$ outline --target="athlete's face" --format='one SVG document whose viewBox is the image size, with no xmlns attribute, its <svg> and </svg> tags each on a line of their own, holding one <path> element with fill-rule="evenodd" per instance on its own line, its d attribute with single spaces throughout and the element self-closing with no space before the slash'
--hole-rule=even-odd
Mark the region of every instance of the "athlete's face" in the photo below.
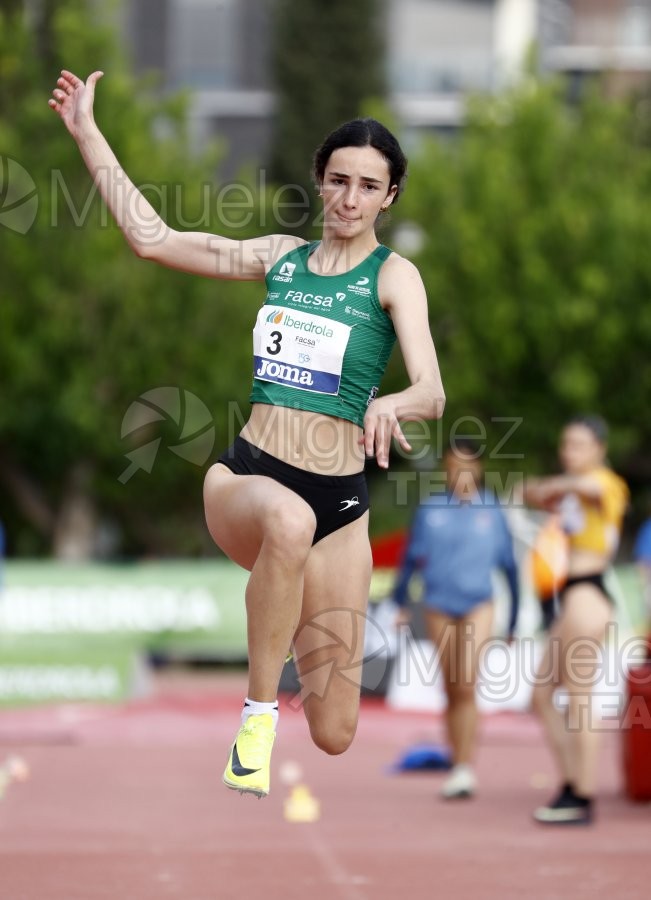
<svg viewBox="0 0 651 900">
<path fill-rule="evenodd" d="M 388 162 L 375 148 L 368 146 L 339 148 L 331 154 L 325 169 L 321 192 L 324 202 L 325 227 L 333 236 L 343 239 L 355 237 L 367 230 L 372 229 L 381 210 L 389 206 L 397 190 L 396 186 L 391 186 Z"/>
<path fill-rule="evenodd" d="M 559 450 L 560 461 L 564 471 L 570 474 L 580 474 L 588 471 L 602 464 L 605 456 L 605 448 L 596 438 L 591 429 L 584 425 L 574 424 L 566 427 L 562 432 Z"/>
<path fill-rule="evenodd" d="M 477 494 L 482 477 L 482 465 L 478 459 L 469 454 L 458 452 L 449 451 L 445 456 L 444 460 L 448 489 L 453 494 L 461 499 L 469 499 Z"/>
</svg>

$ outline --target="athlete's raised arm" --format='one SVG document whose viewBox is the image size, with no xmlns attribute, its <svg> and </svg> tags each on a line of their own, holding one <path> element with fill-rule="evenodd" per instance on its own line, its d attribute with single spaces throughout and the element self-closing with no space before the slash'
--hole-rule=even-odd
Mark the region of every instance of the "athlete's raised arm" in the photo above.
<svg viewBox="0 0 651 900">
<path fill-rule="evenodd" d="M 303 241 L 288 235 L 270 235 L 239 241 L 204 232 L 182 232 L 169 227 L 128 177 L 95 122 L 93 110 L 95 86 L 104 73 L 97 71 L 91 74 L 85 82 L 71 72 L 63 69 L 48 105 L 57 112 L 77 144 L 88 169 L 109 209 L 133 251 L 140 257 L 192 273 L 221 279 L 263 280 L 266 272 L 276 260 Z"/>
<path fill-rule="evenodd" d="M 591 504 L 597 506 L 603 505 L 605 490 L 603 484 L 593 475 L 569 475 L 564 474 L 528 479 L 525 488 L 525 499 L 529 505 L 546 509 L 554 509 L 567 494 L 575 494 Z"/>
<path fill-rule="evenodd" d="M 437 419 L 443 415 L 445 399 L 436 353 L 429 326 L 426 293 L 420 274 L 414 264 L 394 253 L 382 268 L 378 287 L 381 304 L 391 315 L 411 385 L 401 392 L 381 396 L 370 404 L 365 418 L 363 440 L 367 457 L 375 455 L 380 466 L 387 468 L 391 438 L 395 437 L 405 451 L 411 448 L 401 429 L 400 422 L 422 418 Z"/>
</svg>

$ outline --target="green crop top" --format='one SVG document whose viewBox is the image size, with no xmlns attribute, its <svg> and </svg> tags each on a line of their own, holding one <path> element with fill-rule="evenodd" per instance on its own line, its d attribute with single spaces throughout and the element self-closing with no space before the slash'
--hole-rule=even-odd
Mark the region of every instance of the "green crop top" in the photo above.
<svg viewBox="0 0 651 900">
<path fill-rule="evenodd" d="M 376 395 L 396 338 L 392 320 L 380 304 L 377 293 L 377 282 L 380 269 L 392 250 L 380 244 L 363 262 L 344 274 L 325 276 L 310 272 L 307 267 L 308 257 L 319 244 L 312 243 L 300 246 L 282 257 L 269 271 L 266 277 L 267 297 L 258 314 L 253 334 L 254 352 L 253 388 L 250 397 L 251 402 L 290 407 L 347 419 L 362 427 L 366 408 Z"/>
</svg>

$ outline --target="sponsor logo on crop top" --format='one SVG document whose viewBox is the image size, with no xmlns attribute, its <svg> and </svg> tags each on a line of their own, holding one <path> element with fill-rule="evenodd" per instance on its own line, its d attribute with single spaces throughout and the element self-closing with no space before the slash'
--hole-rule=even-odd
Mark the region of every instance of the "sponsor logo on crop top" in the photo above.
<svg viewBox="0 0 651 900">
<path fill-rule="evenodd" d="M 332 308 L 335 300 L 342 303 L 346 298 L 345 292 L 336 292 L 335 296 L 329 295 L 325 295 L 308 292 L 303 292 L 296 290 L 288 290 L 284 298 L 285 302 L 316 307 Z"/>
<path fill-rule="evenodd" d="M 364 276 L 358 279 L 354 284 L 348 284 L 346 289 L 360 296 L 369 296 L 371 293 L 371 288 L 367 286 L 371 280 L 368 277 Z"/>
<path fill-rule="evenodd" d="M 272 277 L 272 281 L 278 281 L 288 283 L 292 282 L 292 277 L 296 268 L 296 263 L 284 262 L 281 266 L 278 273 Z"/>
</svg>

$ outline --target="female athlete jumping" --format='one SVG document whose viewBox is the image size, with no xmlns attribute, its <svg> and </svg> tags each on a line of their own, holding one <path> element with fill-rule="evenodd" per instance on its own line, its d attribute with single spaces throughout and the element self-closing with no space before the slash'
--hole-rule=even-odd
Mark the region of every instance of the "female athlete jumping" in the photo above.
<svg viewBox="0 0 651 900">
<path fill-rule="evenodd" d="M 287 652 L 293 646 L 305 698 L 304 709 L 314 743 L 328 753 L 341 753 L 351 744 L 357 725 L 360 687 L 353 663 L 362 659 L 363 635 L 355 623 L 365 613 L 371 573 L 364 457 L 376 457 L 379 466 L 387 468 L 392 437 L 409 450 L 400 421 L 441 416 L 444 396 L 428 321 L 426 296 L 419 273 L 410 262 L 378 243 L 375 229 L 379 215 L 397 200 L 405 178 L 406 160 L 394 136 L 375 119 L 355 120 L 339 127 L 315 153 L 313 174 L 324 206 L 323 233 L 318 243 L 278 234 L 240 241 L 200 232 L 181 232 L 167 227 L 125 174 L 93 118 L 94 91 L 102 72 L 94 72 L 85 82 L 69 71 L 62 71 L 49 104 L 62 118 L 131 249 L 141 258 L 206 277 L 265 281 L 267 293 L 253 330 L 254 361 L 251 415 L 235 442 L 208 471 L 205 483 L 205 518 L 214 541 L 231 559 L 251 571 L 246 591 L 249 663 L 249 686 L 240 729 L 231 749 L 223 779 L 229 787 L 263 796 L 269 792 L 270 757 L 277 719 L 277 688 Z M 378 397 L 379 384 L 397 336 L 411 385 L 398 393 Z"/>
</svg>

